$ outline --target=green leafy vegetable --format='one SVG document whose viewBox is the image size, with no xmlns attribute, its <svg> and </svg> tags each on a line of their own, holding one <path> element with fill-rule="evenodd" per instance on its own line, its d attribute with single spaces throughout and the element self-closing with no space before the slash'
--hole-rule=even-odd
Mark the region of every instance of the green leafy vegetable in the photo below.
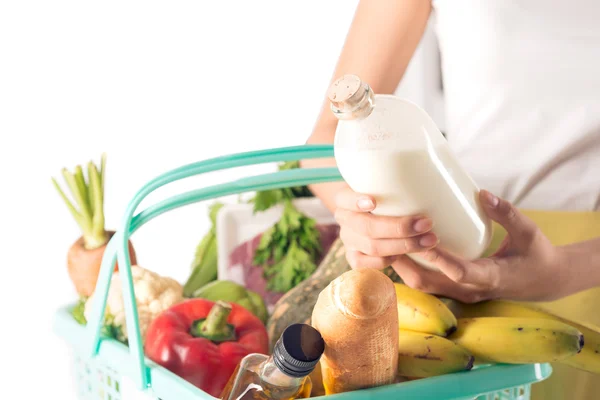
<svg viewBox="0 0 600 400">
<path fill-rule="evenodd" d="M 216 221 L 217 213 L 224 204 L 217 202 L 209 207 L 209 216 L 211 223 L 211 227 L 198 245 L 195 254 L 191 267 L 192 271 L 188 279 L 184 285 L 183 292 L 185 297 L 192 297 L 194 292 L 206 284 L 217 279 L 218 271 L 218 261 L 216 231 Z"/>
<path fill-rule="evenodd" d="M 290 189 L 288 188 L 284 189 L 279 189 L 269 190 L 257 192 L 255 196 L 251 201 L 254 205 L 254 213 L 264 211 L 280 203 L 285 199 L 290 198 L 291 194 L 285 192 Z"/>
<path fill-rule="evenodd" d="M 313 195 L 310 191 L 307 186 L 302 186 L 296 187 L 260 191 L 249 201 L 254 204 L 254 213 L 264 211 L 287 200 L 290 200 L 296 198 L 309 197 L 313 197 Z M 279 165 L 279 170 L 281 171 L 299 168 L 299 161 L 289 161 Z"/>
<path fill-rule="evenodd" d="M 194 259 L 191 265 L 192 270 L 198 267 L 213 244 L 214 235 L 216 234 L 216 218 L 218 211 L 222 208 L 224 204 L 219 202 L 216 202 L 209 207 L 209 218 L 211 222 L 211 226 L 209 232 L 202 238 L 201 242 L 197 246 L 195 254 Z"/>
<path fill-rule="evenodd" d="M 296 209 L 290 200 L 285 200 L 284 209 L 281 219 L 274 225 L 266 231 L 262 235 L 253 260 L 254 265 L 262 266 L 265 271 L 264 275 L 267 280 L 267 289 L 276 292 L 287 292 L 312 274 L 316 268 L 315 260 L 321 252 L 320 233 L 316 227 L 315 220 L 307 217 Z"/>
<path fill-rule="evenodd" d="M 316 261 L 322 251 L 320 243 L 320 233 L 316 226 L 316 221 L 300 212 L 292 203 L 293 199 L 303 197 L 314 197 L 307 186 L 260 191 L 248 201 L 253 205 L 253 213 L 265 211 L 276 205 L 283 205 L 283 214 L 279 221 L 263 234 L 253 259 L 253 264 L 264 269 L 264 276 L 267 281 L 267 288 L 272 291 L 279 292 L 286 292 L 311 275 L 316 270 Z M 200 287 L 217 278 L 216 221 L 216 214 L 224 204 L 216 203 L 209 210 L 212 227 L 197 247 L 192 267 L 192 273 L 184 286 L 184 296 L 189 297 Z M 279 171 L 289 170 L 300 167 L 298 160 L 279 164 Z"/>
<path fill-rule="evenodd" d="M 271 291 L 284 293 L 290 290 L 307 278 L 316 270 L 316 265 L 314 261 L 314 257 L 306 251 L 300 247 L 296 241 L 292 241 L 287 251 L 278 262 L 265 268 L 265 275 L 268 279 L 267 285 L 267 289 Z"/>
<path fill-rule="evenodd" d="M 122 327 L 114 324 L 114 317 L 110 314 L 106 314 L 104 324 L 101 330 L 101 335 L 108 337 L 114 338 L 123 343 L 128 344 L 128 341 L 123 334 Z"/>
<path fill-rule="evenodd" d="M 320 241 L 320 233 L 316 226 L 316 221 L 306 216 L 295 207 L 292 202 L 294 198 L 314 196 L 306 186 L 270 190 L 258 192 L 251 201 L 254 205 L 254 212 L 260 212 L 279 204 L 283 204 L 283 212 L 280 220 L 267 230 L 263 234 L 254 255 L 253 264 L 264 268 L 264 276 L 267 280 L 267 290 L 283 293 L 288 291 L 307 278 L 316 270 L 316 260 L 322 251 Z M 297 161 L 285 163 L 279 166 L 279 170 L 287 170 L 300 167 Z"/>
<path fill-rule="evenodd" d="M 80 298 L 76 305 L 75 305 L 71 311 L 71 314 L 76 321 L 81 325 L 86 325 L 87 321 L 84 315 L 85 305 L 86 299 L 84 298 Z"/>
<path fill-rule="evenodd" d="M 111 314 L 107 314 L 103 325 L 101 329 L 101 334 L 102 336 L 114 338 L 126 344 L 127 344 L 127 340 L 123 338 L 122 327 L 114 325 L 114 318 Z M 77 323 L 84 326 L 88 324 L 84 314 L 85 306 L 87 299 L 83 297 L 78 300 L 75 306 L 71 310 L 71 314 Z"/>
</svg>

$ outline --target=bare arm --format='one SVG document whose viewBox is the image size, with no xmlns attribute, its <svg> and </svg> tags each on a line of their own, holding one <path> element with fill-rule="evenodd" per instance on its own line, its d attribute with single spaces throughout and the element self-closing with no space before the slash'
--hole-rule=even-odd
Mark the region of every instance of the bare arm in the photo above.
<svg viewBox="0 0 600 400">
<path fill-rule="evenodd" d="M 600 238 L 596 238 L 590 240 L 561 247 L 565 255 L 567 261 L 564 267 L 567 271 L 567 275 L 571 278 L 570 294 L 600 286 Z"/>
<path fill-rule="evenodd" d="M 375 93 L 389 94 L 395 91 L 425 30 L 431 9 L 430 0 L 361 0 L 358 6 L 335 70 L 332 81 L 346 73 L 357 75 L 371 86 Z M 311 136 L 306 143 L 312 144 L 333 143 L 337 120 L 330 110 L 327 99 L 324 104 Z M 347 186 L 342 182 L 332 183 L 313 185 L 310 188 L 315 195 L 320 198 L 331 211 L 335 210 L 335 194 Z M 316 167 L 335 166 L 334 159 L 321 159 L 302 161 L 302 167 Z"/>
</svg>

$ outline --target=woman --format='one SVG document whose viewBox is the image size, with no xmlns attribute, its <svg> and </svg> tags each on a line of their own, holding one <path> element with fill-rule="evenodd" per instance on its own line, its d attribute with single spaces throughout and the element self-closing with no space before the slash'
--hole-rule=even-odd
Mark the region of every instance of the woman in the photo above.
<svg viewBox="0 0 600 400">
<path fill-rule="evenodd" d="M 600 3 L 596 0 L 573 0 L 568 2 L 541 0 L 452 1 L 448 0 L 363 0 L 359 4 L 333 77 L 354 73 L 370 85 L 375 93 L 394 93 L 424 32 L 431 13 L 435 12 L 437 33 L 441 51 L 445 93 L 448 141 L 461 163 L 480 186 L 491 190 L 481 192 L 481 201 L 490 217 L 508 233 L 495 256 L 470 262 L 453 256 L 435 247 L 437 239 L 431 229 L 435 221 L 408 216 L 395 218 L 375 216 L 369 213 L 375 206 L 374 198 L 353 192 L 343 183 L 313 185 L 311 189 L 336 215 L 349 262 L 353 268 L 382 268 L 390 264 L 408 285 L 429 292 L 472 302 L 496 298 L 540 302 L 543 307 L 580 322 L 600 325 L 600 237 L 600 220 L 597 213 L 582 214 L 600 209 L 600 18 Z M 600 377 L 557 364 L 550 379 L 533 387 L 534 399 L 594 399 L 600 396 Z M 326 102 L 308 143 L 332 143 L 337 122 Z M 521 213 L 522 209 L 547 211 L 537 222 L 551 228 L 557 222 L 565 224 L 555 241 L 546 236 L 532 218 Z M 419 250 L 442 271 L 434 272 L 418 268 L 404 254 Z M 309 160 L 302 164 L 307 167 L 334 165 L 334 160 Z M 583 218 L 585 222 L 573 225 L 575 220 Z"/>
</svg>

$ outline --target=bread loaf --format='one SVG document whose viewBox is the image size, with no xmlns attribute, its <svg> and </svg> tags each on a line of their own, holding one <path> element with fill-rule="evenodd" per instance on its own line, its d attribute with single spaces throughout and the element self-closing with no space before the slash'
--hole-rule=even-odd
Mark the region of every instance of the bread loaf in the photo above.
<svg viewBox="0 0 600 400">
<path fill-rule="evenodd" d="M 347 271 L 331 282 L 320 294 L 312 314 L 312 324 L 321 334 L 325 342 L 325 351 L 320 361 L 326 395 L 389 384 L 396 380 L 398 355 L 398 316 L 396 304 L 396 295 L 393 283 L 388 276 L 377 270 L 362 269 Z"/>
<path fill-rule="evenodd" d="M 268 322 L 267 328 L 270 339 L 270 346 L 271 352 L 276 342 L 281 336 L 283 332 L 289 325 L 297 323 L 310 323 L 311 315 L 319 294 L 323 290 L 337 277 L 351 269 L 346 259 L 346 252 L 342 242 L 339 238 L 332 245 L 327 254 L 315 272 L 308 278 L 286 293 L 275 305 Z M 388 276 L 395 282 L 403 282 L 395 272 L 392 267 L 387 267 L 382 272 Z"/>
</svg>

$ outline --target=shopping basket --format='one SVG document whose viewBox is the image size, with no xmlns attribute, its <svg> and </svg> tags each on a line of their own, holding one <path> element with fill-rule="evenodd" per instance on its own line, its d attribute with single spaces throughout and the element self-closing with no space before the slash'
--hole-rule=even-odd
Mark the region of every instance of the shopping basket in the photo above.
<svg viewBox="0 0 600 400">
<path fill-rule="evenodd" d="M 247 192 L 289 187 L 343 180 L 337 168 L 293 169 L 244 178 L 183 193 L 161 201 L 134 215 L 141 201 L 155 190 L 172 182 L 213 171 L 259 164 L 333 157 L 333 147 L 329 145 L 304 145 L 298 146 L 241 153 L 198 162 L 178 168 L 157 177 L 142 187 L 129 204 L 118 230 L 107 245 L 98 279 L 92 312 L 86 326 L 79 325 L 70 314 L 71 305 L 56 311 L 55 330 L 68 341 L 75 355 L 75 373 L 81 400 L 133 400 L 137 398 L 172 400 L 215 400 L 211 396 L 148 359 L 144 355 L 140 332 L 127 243 L 130 236 L 145 223 L 173 209 L 205 200 Z M 470 371 L 423 379 L 329 396 L 333 400 L 352 400 L 376 398 L 392 398 L 430 400 L 491 399 L 506 400 L 529 399 L 531 384 L 546 379 L 552 370 L 549 364 L 530 364 L 526 365 L 499 365 L 481 366 Z M 128 332 L 128 345 L 102 335 L 101 330 L 111 276 L 118 260 Z"/>
</svg>

